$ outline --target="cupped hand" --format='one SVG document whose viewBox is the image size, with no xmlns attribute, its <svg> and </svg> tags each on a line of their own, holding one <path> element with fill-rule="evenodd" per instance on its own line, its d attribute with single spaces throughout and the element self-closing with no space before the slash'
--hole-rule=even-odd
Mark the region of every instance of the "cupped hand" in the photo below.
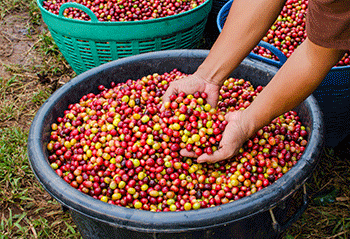
<svg viewBox="0 0 350 239">
<path fill-rule="evenodd" d="M 170 102 L 170 96 L 173 94 L 177 94 L 181 92 L 185 93 L 186 95 L 195 93 L 196 91 L 203 92 L 207 93 L 207 103 L 209 103 L 214 109 L 217 105 L 217 104 L 219 96 L 219 91 L 221 87 L 220 85 L 214 84 L 207 81 L 195 74 L 193 74 L 175 81 L 172 81 L 169 86 L 162 98 L 163 104 L 166 102 Z"/>
<path fill-rule="evenodd" d="M 243 111 L 233 111 L 226 114 L 225 118 L 228 123 L 225 128 L 222 139 L 217 150 L 211 155 L 203 154 L 198 157 L 194 152 L 190 152 L 185 149 L 181 149 L 180 153 L 182 156 L 187 157 L 197 158 L 197 163 L 214 163 L 223 160 L 231 158 L 238 153 L 240 149 L 244 143 L 249 137 L 248 130 L 245 126 L 244 121 L 242 115 Z"/>
</svg>

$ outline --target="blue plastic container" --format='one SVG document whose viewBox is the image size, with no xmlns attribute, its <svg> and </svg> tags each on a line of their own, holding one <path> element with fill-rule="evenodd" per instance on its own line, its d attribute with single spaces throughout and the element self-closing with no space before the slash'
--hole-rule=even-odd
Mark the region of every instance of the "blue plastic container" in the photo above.
<svg viewBox="0 0 350 239">
<path fill-rule="evenodd" d="M 254 53 L 253 52 L 249 53 L 249 57 L 259 60 L 279 68 L 284 64 L 287 59 L 287 57 L 278 49 L 272 45 L 263 41 L 260 41 L 258 45 L 267 49 L 277 56 L 280 61 L 276 61 L 259 55 Z M 233 0 L 229 0 L 226 4 L 225 3 L 219 12 L 216 19 L 217 25 L 219 32 L 221 32 L 229 12 L 232 4 Z"/>
<path fill-rule="evenodd" d="M 217 15 L 222 8 L 229 0 L 213 0 L 213 4 L 212 6 L 211 13 L 215 14 L 217 17 Z"/>
<path fill-rule="evenodd" d="M 277 56 L 280 61 L 276 61 L 259 55 L 254 53 L 249 53 L 249 57 L 253 58 L 254 59 L 260 60 L 271 65 L 275 66 L 279 68 L 284 64 L 287 59 L 287 57 L 278 49 L 272 45 L 264 41 L 260 41 L 258 45 L 265 48 L 270 51 L 275 55 Z M 224 5 L 223 6 L 219 12 L 216 19 L 219 32 L 221 32 L 229 12 L 232 4 L 233 0 L 230 0 Z"/>
<path fill-rule="evenodd" d="M 333 67 L 317 89 L 313 93 L 313 94 L 317 100 L 324 115 L 325 135 L 325 145 L 329 147 L 334 147 L 348 135 L 350 134 L 350 66 L 342 66 L 338 67 Z M 286 62 L 287 58 L 281 51 L 272 45 L 261 40 L 258 45 L 267 49 L 277 56 L 280 61 L 270 59 L 251 52 L 248 56 L 279 68 Z M 219 12 L 217 19 L 217 26 L 220 32 L 221 32 L 231 7 L 233 0 L 231 0 L 225 4 Z"/>
</svg>

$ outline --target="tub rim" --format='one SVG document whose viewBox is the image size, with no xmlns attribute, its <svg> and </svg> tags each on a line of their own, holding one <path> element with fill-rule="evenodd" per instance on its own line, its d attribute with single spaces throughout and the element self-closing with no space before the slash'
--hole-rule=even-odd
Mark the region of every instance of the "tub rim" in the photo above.
<svg viewBox="0 0 350 239">
<path fill-rule="evenodd" d="M 48 193 L 61 204 L 88 217 L 119 227 L 146 232 L 177 232 L 207 228 L 233 222 L 273 208 L 281 201 L 285 199 L 298 189 L 310 177 L 320 155 L 323 144 L 323 125 L 322 114 L 314 97 L 310 95 L 303 103 L 310 109 L 312 122 L 312 132 L 310 136 L 308 145 L 303 155 L 297 164 L 282 177 L 271 185 L 258 192 L 231 203 L 204 209 L 179 212 L 153 212 L 120 207 L 102 202 L 76 190 L 59 177 L 50 166 L 44 152 L 43 132 L 45 127 L 43 119 L 47 117 L 57 99 L 73 85 L 83 81 L 87 76 L 108 70 L 116 66 L 149 59 L 161 59 L 167 57 L 192 57 L 205 58 L 210 50 L 168 50 L 166 51 L 146 53 L 117 60 L 92 69 L 79 75 L 71 80 L 56 91 L 49 98 L 39 109 L 32 122 L 28 138 L 28 154 L 31 167 L 36 177 Z M 268 68 L 263 62 L 252 61 L 257 67 Z M 241 64 L 249 64 L 251 60 L 246 58 Z M 273 72 L 273 68 L 269 68 Z"/>
</svg>

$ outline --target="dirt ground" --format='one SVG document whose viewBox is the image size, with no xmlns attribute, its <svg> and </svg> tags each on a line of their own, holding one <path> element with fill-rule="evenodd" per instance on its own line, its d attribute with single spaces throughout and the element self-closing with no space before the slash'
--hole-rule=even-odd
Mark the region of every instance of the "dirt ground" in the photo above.
<svg viewBox="0 0 350 239">
<path fill-rule="evenodd" d="M 1 84 L 0 113 L 0 130 L 5 129 L 12 129 L 19 128 L 23 132 L 28 132 L 30 127 L 31 122 L 35 114 L 45 99 L 54 91 L 59 87 L 71 79 L 75 74 L 64 61 L 58 61 L 56 56 L 50 52 L 54 50 L 51 45 L 44 42 L 48 40 L 49 33 L 46 28 L 45 24 L 33 24 L 32 18 L 27 11 L 16 11 L 8 14 L 2 18 L 0 16 L 0 80 Z M 25 229 L 29 228 L 29 234 L 25 237 L 12 234 L 11 230 L 7 230 L 8 234 L 1 235 L 4 229 L 0 228 L 0 238 L 42 238 L 37 235 L 36 225 L 30 225 L 34 222 L 44 220 L 50 226 L 50 230 L 54 230 L 59 231 L 66 226 L 62 218 L 67 217 L 62 210 L 60 205 L 53 201 L 52 197 L 43 189 L 30 173 L 19 170 L 12 176 L 21 179 L 17 182 L 21 185 L 21 189 L 15 188 L 6 180 L 0 186 L 1 194 L 5 199 L 0 201 L 0 211 L 1 223 L 6 222 L 1 226 L 9 227 L 8 223 L 11 217 L 16 217 L 16 215 L 27 215 L 20 223 Z M 22 159 L 24 164 L 28 164 L 26 157 L 26 147 L 23 147 Z M 25 190 L 25 199 L 16 198 L 20 190 Z M 9 88 L 7 84 L 12 84 Z M 67 222 L 72 222 L 69 218 Z M 47 229 L 41 229 L 42 232 Z M 46 226 L 38 226 L 43 228 Z M 26 142 L 22 144 L 25 146 Z"/>
<path fill-rule="evenodd" d="M 25 84 L 22 88 L 27 90 L 20 93 L 29 93 L 35 87 L 49 86 L 52 92 L 71 78 L 75 74 L 64 61 L 58 63 L 56 57 L 51 54 L 43 54 L 43 50 L 50 51 L 50 46 L 47 46 L 47 49 L 39 49 L 45 47 L 45 37 L 50 36 L 45 24 L 36 25 L 30 22 L 31 18 L 26 11 L 9 15 L 0 21 L 0 77 L 6 79 L 20 77 Z M 19 117 L 17 122 L 13 122 L 24 128 L 28 127 L 27 117 Z M 33 109 L 27 108 L 27 110 L 32 113 L 37 109 L 34 105 Z M 56 66 L 59 70 L 53 71 L 52 66 Z"/>
<path fill-rule="evenodd" d="M 35 36 L 35 30 L 32 28 L 29 30 L 27 22 L 29 18 L 28 14 L 23 13 L 21 14 L 6 17 L 5 19 L 0 21 L 1 28 L 0 35 L 0 58 L 1 62 L 0 71 L 0 75 L 5 78 L 6 77 L 10 77 L 9 71 L 8 73 L 4 65 L 15 64 L 26 66 L 28 66 L 30 60 L 38 57 L 33 57 L 33 52 L 30 52 L 34 46 L 37 39 Z"/>
</svg>

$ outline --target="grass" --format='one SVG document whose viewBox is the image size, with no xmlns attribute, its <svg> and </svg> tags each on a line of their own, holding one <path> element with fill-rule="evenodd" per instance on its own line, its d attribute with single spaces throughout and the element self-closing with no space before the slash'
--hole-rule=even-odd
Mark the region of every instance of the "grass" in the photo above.
<svg viewBox="0 0 350 239">
<path fill-rule="evenodd" d="M 0 239 L 29 239 L 33 238 L 64 239 L 68 238 L 77 239 L 81 237 L 70 215 L 62 210 L 61 205 L 46 192 L 36 179 L 30 167 L 27 155 L 27 140 L 30 123 L 38 109 L 49 96 L 64 83 L 75 76 L 55 44 L 49 32 L 45 29 L 35 0 L 0 0 L 0 28 L 2 20 L 19 13 L 26 14 L 26 20 L 25 26 L 28 32 L 27 39 L 33 42 L 31 48 L 26 52 L 31 64 L 24 65 L 13 63 L 5 63 L 0 61 L 0 65 L 5 69 L 9 76 L 0 76 L 0 219 Z M 322 157 L 307 186 L 310 202 L 309 207 L 299 220 L 288 229 L 283 236 L 287 239 L 322 238 L 331 239 L 335 238 L 346 239 L 350 238 L 350 161 L 338 156 L 333 149 L 326 148 Z M 32 30 L 39 33 L 32 35 L 28 33 Z"/>
<path fill-rule="evenodd" d="M 22 11 L 26 8 L 28 7 L 28 3 L 26 1 L 20 0 L 2 0 L 0 3 L 0 19 L 2 19 L 7 15 L 15 11 Z"/>
<path fill-rule="evenodd" d="M 50 94 L 51 93 L 46 90 L 40 90 L 40 91 L 34 94 L 32 100 L 33 103 L 40 105 L 45 102 L 45 100 L 49 98 Z"/>
<path fill-rule="evenodd" d="M 79 234 L 73 225 L 69 215 L 61 210 L 61 206 L 48 195 L 44 191 L 35 178 L 29 164 L 27 156 L 27 138 L 28 132 L 19 128 L 5 128 L 0 130 L 0 158 L 2 159 L 0 163 L 0 187 L 1 211 L 0 238 L 80 238 Z"/>
<path fill-rule="evenodd" d="M 36 112 L 46 99 L 65 82 L 60 82 L 64 77 L 69 78 L 74 77 L 74 73 L 67 65 L 47 30 L 35 35 L 26 34 L 25 40 L 35 42 L 26 53 L 31 64 L 5 63 L 0 61 L 2 67 L 8 73 L 9 77 L 0 76 L 0 209 L 0 239 L 61 238 L 81 238 L 69 214 L 63 211 L 60 204 L 51 197 L 42 187 L 36 179 L 30 167 L 27 155 L 27 140 L 30 123 Z M 42 23 L 39 11 L 34 0 L 5 0 L 0 2 L 0 21 L 6 18 L 7 24 L 12 15 L 23 14 L 28 16 L 23 18 L 28 20 L 23 24 L 29 34 L 33 28 L 36 32 Z"/>
<path fill-rule="evenodd" d="M 24 177 L 31 177 L 32 173 L 26 162 L 23 157 L 25 156 L 26 152 L 26 143 L 27 135 L 22 131 L 18 128 L 12 129 L 6 128 L 4 129 L 0 129 L 1 138 L 0 139 L 0 145 L 2 145 L 0 149 L 0 158 L 4 160 L 0 164 L 1 171 L 0 172 L 0 182 L 3 188 L 1 196 L 2 201 L 6 203 L 10 203 L 19 202 L 26 199 L 26 190 L 19 190 L 22 188 L 23 182 L 26 178 Z"/>
<path fill-rule="evenodd" d="M 350 206 L 349 202 L 350 198 L 350 174 L 349 170 L 350 166 L 350 162 L 346 159 L 338 157 L 332 149 L 326 148 L 319 163 L 312 176 L 311 180 L 307 183 L 310 201 L 309 207 L 298 222 L 292 225 L 292 227 L 287 231 L 288 238 L 338 238 L 347 239 L 350 235 Z"/>
</svg>

